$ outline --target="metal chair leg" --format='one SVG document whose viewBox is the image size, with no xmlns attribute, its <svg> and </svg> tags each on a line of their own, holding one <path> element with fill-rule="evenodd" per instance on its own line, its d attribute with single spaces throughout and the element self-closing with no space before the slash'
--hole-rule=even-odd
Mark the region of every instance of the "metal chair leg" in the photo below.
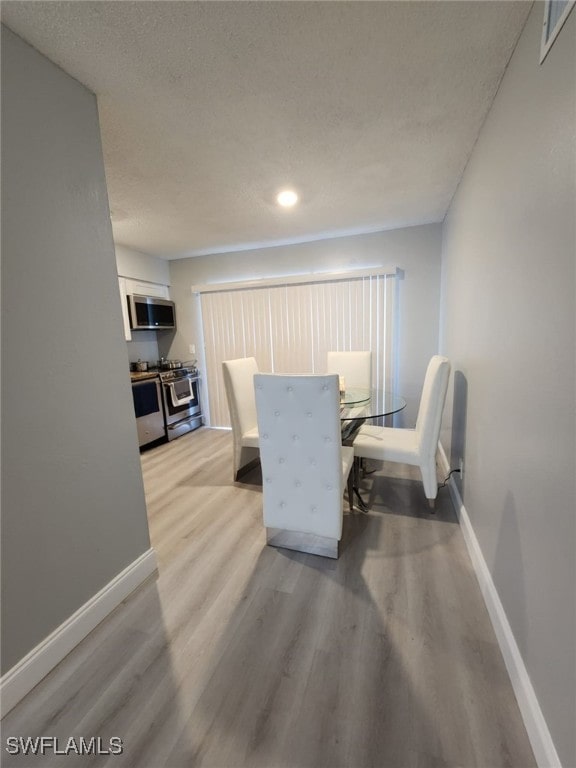
<svg viewBox="0 0 576 768">
<path fill-rule="evenodd" d="M 362 497 L 359 490 L 359 484 L 361 463 L 361 459 L 355 457 L 354 462 L 353 470 L 354 476 L 354 492 L 358 501 L 358 506 L 362 512 L 367 513 L 369 509 Z"/>
<path fill-rule="evenodd" d="M 347 483 L 347 488 L 349 505 L 349 509 L 350 513 L 354 513 L 354 469 L 353 466 L 348 476 Z"/>
</svg>

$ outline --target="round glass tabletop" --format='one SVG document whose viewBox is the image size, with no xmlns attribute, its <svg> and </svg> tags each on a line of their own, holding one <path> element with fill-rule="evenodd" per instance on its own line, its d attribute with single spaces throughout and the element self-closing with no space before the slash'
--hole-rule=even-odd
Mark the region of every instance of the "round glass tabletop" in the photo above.
<svg viewBox="0 0 576 768">
<path fill-rule="evenodd" d="M 399 412 L 406 407 L 406 400 L 395 393 L 380 389 L 372 389 L 350 388 L 341 396 L 340 405 L 340 417 L 342 421 L 383 417 Z"/>
</svg>

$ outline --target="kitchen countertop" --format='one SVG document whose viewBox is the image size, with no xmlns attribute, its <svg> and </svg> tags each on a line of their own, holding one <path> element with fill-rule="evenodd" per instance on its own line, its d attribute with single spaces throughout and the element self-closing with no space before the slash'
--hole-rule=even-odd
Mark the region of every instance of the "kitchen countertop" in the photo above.
<svg viewBox="0 0 576 768">
<path fill-rule="evenodd" d="M 190 363 L 186 362 L 175 368 L 166 368 L 160 369 L 157 367 L 149 367 L 148 371 L 130 371 L 131 382 L 135 382 L 155 378 L 161 373 L 166 373 L 182 369 L 186 369 L 198 377 L 199 373 L 195 367 L 195 361 Z"/>
<path fill-rule="evenodd" d="M 155 378 L 159 375 L 159 370 L 150 370 L 145 372 L 130 372 L 130 377 L 132 382 Z"/>
</svg>

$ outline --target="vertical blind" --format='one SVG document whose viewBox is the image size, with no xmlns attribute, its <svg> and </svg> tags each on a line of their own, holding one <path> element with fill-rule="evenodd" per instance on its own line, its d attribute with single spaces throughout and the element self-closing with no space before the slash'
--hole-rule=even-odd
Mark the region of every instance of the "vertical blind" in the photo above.
<svg viewBox="0 0 576 768">
<path fill-rule="evenodd" d="M 193 289 L 200 293 L 206 364 L 208 400 L 207 415 L 210 426 L 230 426 L 229 416 L 222 374 L 222 361 L 245 357 L 255 357 L 261 372 L 290 373 L 325 373 L 327 351 L 372 350 L 372 387 L 393 389 L 394 367 L 393 332 L 395 274 L 365 274 L 348 277 L 339 275 L 329 279 L 315 280 L 253 286 L 217 288 L 213 285 Z"/>
</svg>

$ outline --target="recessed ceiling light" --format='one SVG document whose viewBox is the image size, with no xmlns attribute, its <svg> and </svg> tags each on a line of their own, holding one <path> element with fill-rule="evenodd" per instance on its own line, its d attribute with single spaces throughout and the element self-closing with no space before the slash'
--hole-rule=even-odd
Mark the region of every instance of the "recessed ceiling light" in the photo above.
<svg viewBox="0 0 576 768">
<path fill-rule="evenodd" d="M 280 206 L 285 207 L 291 207 L 295 205 L 298 201 L 298 197 L 297 193 L 292 190 L 282 190 L 277 196 L 277 201 Z"/>
</svg>

